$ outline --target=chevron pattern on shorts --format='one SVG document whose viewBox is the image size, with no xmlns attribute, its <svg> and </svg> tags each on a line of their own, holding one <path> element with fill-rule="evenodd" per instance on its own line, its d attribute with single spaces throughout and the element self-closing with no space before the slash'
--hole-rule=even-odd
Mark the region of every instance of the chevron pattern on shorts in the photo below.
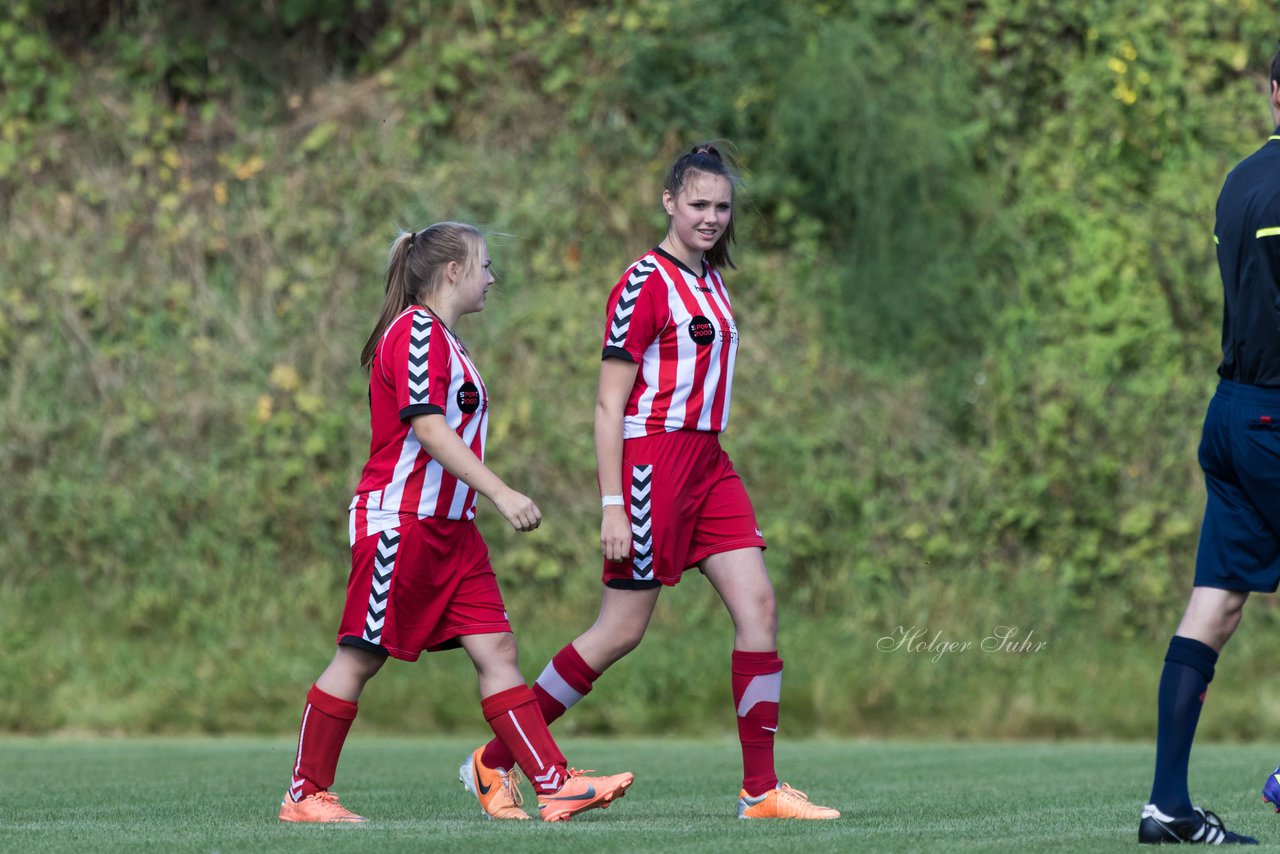
<svg viewBox="0 0 1280 854">
<path fill-rule="evenodd" d="M 385 620 L 390 587 L 400 535 L 395 529 L 381 533 L 375 552 L 370 595 L 363 640 L 380 645 L 382 632 Z"/>
<path fill-rule="evenodd" d="M 610 323 L 609 331 L 608 346 L 623 347 L 633 312 L 644 283 L 656 268 L 656 263 L 646 259 L 637 263 L 623 288 Z"/>
<path fill-rule="evenodd" d="M 653 465 L 633 466 L 632 473 L 630 514 L 632 531 L 633 563 L 633 576 L 638 579 L 652 579 L 652 531 L 651 492 Z"/>
<path fill-rule="evenodd" d="M 410 404 L 424 404 L 428 402 L 428 350 L 432 324 L 431 315 L 420 311 L 414 314 L 408 353 L 408 383 Z"/>
</svg>

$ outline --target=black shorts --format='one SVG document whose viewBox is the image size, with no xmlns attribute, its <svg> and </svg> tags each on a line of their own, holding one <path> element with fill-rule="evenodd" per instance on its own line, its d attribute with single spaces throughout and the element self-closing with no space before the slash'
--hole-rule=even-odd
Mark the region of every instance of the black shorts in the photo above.
<svg viewBox="0 0 1280 854">
<path fill-rule="evenodd" d="M 1204 472 L 1208 496 L 1196 560 L 1195 586 L 1241 591 L 1275 592 L 1280 583 L 1280 389 L 1263 388 L 1222 380 L 1207 409 L 1198 459 Z"/>
</svg>

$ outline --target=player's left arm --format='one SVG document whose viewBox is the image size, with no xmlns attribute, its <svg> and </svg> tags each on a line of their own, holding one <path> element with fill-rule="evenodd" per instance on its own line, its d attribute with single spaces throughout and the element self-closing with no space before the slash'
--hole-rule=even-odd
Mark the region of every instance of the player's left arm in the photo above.
<svg viewBox="0 0 1280 854">
<path fill-rule="evenodd" d="M 428 413 L 414 416 L 410 423 L 415 436 L 426 452 L 453 476 L 489 499 L 508 522 L 518 531 L 526 532 L 538 528 L 542 514 L 533 500 L 511 488 L 479 459 L 440 413 Z"/>
<path fill-rule="evenodd" d="M 1250 236 L 1257 241 L 1257 248 L 1260 256 L 1264 259 L 1267 269 L 1276 283 L 1280 285 L 1280 197 L 1276 197 L 1265 207 L 1259 219 L 1255 234 Z"/>
</svg>

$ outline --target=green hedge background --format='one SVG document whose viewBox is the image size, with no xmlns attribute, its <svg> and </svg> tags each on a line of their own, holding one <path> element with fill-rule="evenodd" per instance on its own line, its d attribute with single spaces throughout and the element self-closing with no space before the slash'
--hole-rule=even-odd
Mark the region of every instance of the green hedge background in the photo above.
<svg viewBox="0 0 1280 854">
<path fill-rule="evenodd" d="M 1194 453 L 1217 362 L 1221 294 L 1211 242 L 1214 200 L 1227 170 L 1268 136 L 1267 67 L 1279 34 L 1269 7 L 1252 0 L 934 0 L 540 2 L 536 0 L 277 1 L 19 0 L 0 12 L 0 630 L 0 732 L 284 732 L 294 729 L 305 691 L 329 658 L 348 566 L 345 510 L 367 450 L 367 408 L 358 352 L 380 308 L 382 264 L 395 233 L 449 217 L 484 225 L 501 279 L 486 311 L 462 326 L 492 392 L 490 461 L 506 480 L 539 500 L 546 522 L 533 536 L 511 534 L 487 504 L 480 516 L 515 623 L 527 678 L 593 618 L 599 594 L 598 523 L 590 431 L 604 299 L 622 268 L 661 237 L 660 179 L 673 156 L 696 139 L 732 139 L 747 180 L 737 202 L 740 269 L 728 279 L 744 336 L 727 445 L 757 504 L 780 602 L 786 732 L 876 736 L 1152 738 L 1159 662 L 1189 590 L 1204 491 Z M 560 725 L 565 732 L 728 732 L 730 621 L 696 574 L 663 596 L 648 640 Z M 480 730 L 471 666 L 457 653 L 387 668 L 362 699 L 362 727 L 400 733 Z M 1270 645 L 1280 621 L 1270 598 L 1256 597 L 1221 666 L 1201 732 L 1215 739 L 1273 738 L 1280 724 Z M 918 639 L 978 643 L 939 657 L 880 642 L 917 629 Z M 1041 648 L 982 651 L 1000 625 Z"/>
</svg>

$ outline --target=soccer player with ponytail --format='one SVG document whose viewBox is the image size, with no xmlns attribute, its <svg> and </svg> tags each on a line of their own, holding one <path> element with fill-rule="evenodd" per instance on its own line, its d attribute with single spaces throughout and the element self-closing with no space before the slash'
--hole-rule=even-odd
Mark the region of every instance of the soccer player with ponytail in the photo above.
<svg viewBox="0 0 1280 854">
<path fill-rule="evenodd" d="M 371 450 L 349 512 L 352 565 L 334 658 L 307 694 L 291 783 L 278 815 L 285 822 L 365 822 L 328 791 L 363 688 L 390 657 L 415 662 L 422 652 L 464 648 L 477 670 L 483 715 L 514 760 L 478 794 L 493 817 L 528 819 L 519 805 L 517 767 L 535 784 L 542 819 L 556 822 L 621 797 L 634 778 L 629 773 L 592 778 L 570 769 L 547 728 L 534 694 L 519 674 L 515 642 L 486 547 L 474 521 L 478 495 L 484 495 L 516 530 L 529 533 L 540 525 L 541 511 L 531 499 L 509 487 L 483 463 L 489 403 L 485 384 L 454 329 L 460 316 L 481 311 L 493 278 L 485 239 L 473 225 L 445 222 L 397 238 L 389 255 L 383 311 L 361 355 L 361 364 L 370 374 Z"/>
<path fill-rule="evenodd" d="M 728 247 L 734 240 L 732 205 L 737 174 L 714 145 L 700 145 L 681 155 L 670 168 L 661 198 L 670 225 L 663 241 L 629 266 L 609 295 L 595 422 L 597 473 L 602 496 L 601 547 L 604 559 L 602 603 L 595 623 L 553 657 L 533 687 L 546 721 L 553 721 L 589 692 L 601 673 L 640 644 L 662 587 L 676 585 L 685 570 L 697 567 L 720 595 L 735 625 L 730 681 L 745 770 L 736 813 L 741 818 L 835 819 L 840 812 L 811 803 L 805 794 L 779 781 L 774 766 L 774 735 L 778 727 L 782 661 L 778 654 L 775 597 L 762 555 L 765 544 L 747 492 L 718 439 L 728 422 L 733 374 L 739 336 L 721 271 L 733 267 Z M 474 751 L 471 765 L 483 771 L 510 768 L 515 759 L 498 739 Z"/>
</svg>

